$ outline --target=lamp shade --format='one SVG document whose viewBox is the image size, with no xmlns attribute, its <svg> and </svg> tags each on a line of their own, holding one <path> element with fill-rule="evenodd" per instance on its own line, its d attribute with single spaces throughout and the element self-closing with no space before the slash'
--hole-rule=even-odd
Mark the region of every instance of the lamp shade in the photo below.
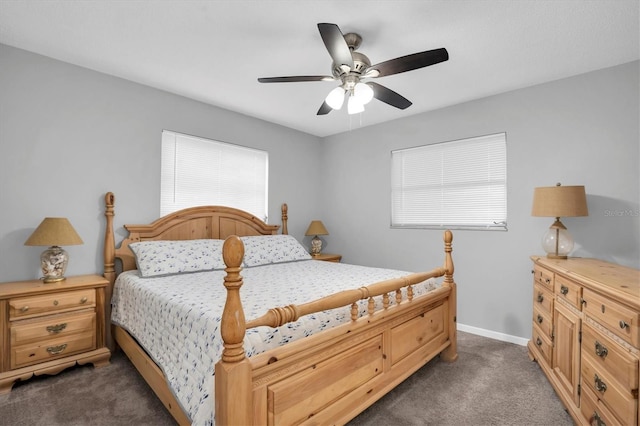
<svg viewBox="0 0 640 426">
<path fill-rule="evenodd" d="M 539 187 L 534 189 L 534 193 L 532 211 L 532 216 L 549 217 L 569 217 L 588 216 L 588 209 L 586 199 L 585 186 L 564 186 L 558 185 L 551 187 Z"/>
<path fill-rule="evenodd" d="M 68 220 L 65 218 L 51 218 L 49 217 L 44 219 L 27 240 L 24 245 L 31 246 L 62 246 L 83 244 L 82 240 Z"/>
<path fill-rule="evenodd" d="M 306 236 L 317 235 L 327 235 L 329 234 L 327 230 L 323 224 L 320 220 L 315 220 L 310 223 L 310 224 L 305 234 Z"/>
</svg>

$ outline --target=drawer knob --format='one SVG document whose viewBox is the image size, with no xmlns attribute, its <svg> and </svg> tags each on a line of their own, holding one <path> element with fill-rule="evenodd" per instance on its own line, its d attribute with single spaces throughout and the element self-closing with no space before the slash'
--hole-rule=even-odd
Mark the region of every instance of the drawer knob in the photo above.
<svg viewBox="0 0 640 426">
<path fill-rule="evenodd" d="M 543 317 L 542 316 L 538 314 L 537 317 L 537 322 L 540 324 L 542 324 L 543 320 Z"/>
<path fill-rule="evenodd" d="M 548 278 L 547 277 L 544 281 L 546 282 L 544 283 L 550 284 L 551 280 Z"/>
<path fill-rule="evenodd" d="M 594 383 L 596 390 L 602 393 L 604 393 L 607 389 L 607 385 L 601 380 L 597 374 L 594 377 Z"/>
<path fill-rule="evenodd" d="M 20 311 L 24 313 L 25 312 L 26 312 L 30 309 L 28 305 L 27 307 L 26 305 L 22 307 L 21 306 Z"/>
<path fill-rule="evenodd" d="M 565 295 L 567 294 L 569 290 L 568 287 L 564 286 L 561 286 L 560 290 L 561 294 Z"/>
<path fill-rule="evenodd" d="M 53 303 L 54 306 L 57 306 L 59 304 L 58 300 L 54 300 Z"/>
<path fill-rule="evenodd" d="M 619 325 L 621 329 L 630 328 L 630 325 L 623 320 L 620 320 Z"/>
<path fill-rule="evenodd" d="M 48 332 L 56 334 L 59 333 L 65 329 L 66 329 L 67 325 L 67 323 L 61 323 L 63 324 L 58 324 L 51 326 L 47 326 L 46 329 Z"/>
<path fill-rule="evenodd" d="M 590 425 L 601 426 L 606 426 L 606 424 L 599 415 L 595 410 L 589 422 Z"/>
<path fill-rule="evenodd" d="M 80 301 L 81 304 L 83 304 L 87 302 L 88 298 L 85 296 L 86 297 L 82 297 Z"/>
<path fill-rule="evenodd" d="M 537 301 L 540 303 L 542 303 L 544 301 L 544 297 L 542 293 L 539 293 L 537 297 Z"/>
<path fill-rule="evenodd" d="M 602 358 L 605 358 L 608 354 L 608 349 L 598 341 L 595 341 L 595 351 L 596 355 Z"/>
<path fill-rule="evenodd" d="M 46 351 L 50 354 L 52 355 L 56 355 L 61 353 L 66 349 L 67 345 L 66 343 L 64 344 L 63 344 L 55 346 L 47 347 Z"/>
<path fill-rule="evenodd" d="M 540 338 L 538 336 L 536 340 L 536 345 L 541 346 L 542 344 L 542 342 Z"/>
</svg>

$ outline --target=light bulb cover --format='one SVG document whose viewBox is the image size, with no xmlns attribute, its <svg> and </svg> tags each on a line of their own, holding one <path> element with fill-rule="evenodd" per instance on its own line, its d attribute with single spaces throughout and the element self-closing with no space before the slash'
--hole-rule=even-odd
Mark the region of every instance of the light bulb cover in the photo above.
<svg viewBox="0 0 640 426">
<path fill-rule="evenodd" d="M 363 106 L 368 103 L 372 100 L 374 96 L 374 92 L 372 88 L 368 85 L 364 83 L 360 82 L 355 85 L 354 90 L 354 96 L 359 99 Z"/>
<path fill-rule="evenodd" d="M 345 90 L 339 86 L 330 91 L 325 100 L 325 101 L 332 109 L 336 110 L 340 110 L 344 102 Z"/>
<path fill-rule="evenodd" d="M 348 103 L 348 114 L 353 114 L 360 113 L 364 111 L 364 106 L 357 97 L 352 95 L 353 96 L 349 96 Z"/>
</svg>

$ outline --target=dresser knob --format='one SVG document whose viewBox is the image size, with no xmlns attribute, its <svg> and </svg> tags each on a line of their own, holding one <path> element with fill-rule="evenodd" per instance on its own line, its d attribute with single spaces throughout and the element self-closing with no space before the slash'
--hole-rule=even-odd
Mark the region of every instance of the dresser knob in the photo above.
<svg viewBox="0 0 640 426">
<path fill-rule="evenodd" d="M 538 336 L 536 340 L 536 345 L 541 346 L 542 344 L 542 342 L 540 338 Z"/>
<path fill-rule="evenodd" d="M 543 321 L 543 317 L 542 316 L 538 314 L 537 317 L 537 321 L 540 325 Z"/>
<path fill-rule="evenodd" d="M 589 422 L 590 425 L 601 426 L 606 426 L 606 424 L 599 415 L 595 410 Z"/>
<path fill-rule="evenodd" d="M 81 304 L 83 304 L 87 302 L 88 298 L 86 297 L 82 297 L 80 301 Z"/>
<path fill-rule="evenodd" d="M 50 354 L 52 355 L 56 355 L 61 353 L 66 349 L 67 345 L 68 344 L 63 344 L 55 346 L 47 347 L 46 351 Z"/>
<path fill-rule="evenodd" d="M 630 325 L 623 320 L 620 320 L 619 325 L 621 329 L 630 328 Z"/>
<path fill-rule="evenodd" d="M 602 393 L 604 393 L 607 389 L 607 385 L 601 380 L 597 374 L 596 374 L 594 378 L 594 383 L 596 390 Z"/>
<path fill-rule="evenodd" d="M 539 293 L 537 297 L 537 301 L 540 303 L 542 303 L 544 301 L 544 297 L 542 293 Z"/>
<path fill-rule="evenodd" d="M 595 351 L 596 355 L 602 358 L 605 358 L 608 354 L 608 349 L 598 341 L 595 341 Z"/>
<path fill-rule="evenodd" d="M 54 300 L 53 303 L 54 306 L 57 306 L 59 304 L 58 300 Z"/>
<path fill-rule="evenodd" d="M 20 311 L 24 313 L 25 312 L 26 312 L 30 309 L 29 306 L 24 306 L 20 308 Z"/>
<path fill-rule="evenodd" d="M 565 295 L 567 294 L 569 290 L 568 287 L 564 286 L 561 286 L 560 290 L 561 294 Z"/>
<path fill-rule="evenodd" d="M 48 332 L 56 334 L 61 332 L 62 331 L 67 327 L 67 323 L 61 323 L 63 324 L 58 324 L 51 326 L 47 326 L 46 329 Z"/>
</svg>

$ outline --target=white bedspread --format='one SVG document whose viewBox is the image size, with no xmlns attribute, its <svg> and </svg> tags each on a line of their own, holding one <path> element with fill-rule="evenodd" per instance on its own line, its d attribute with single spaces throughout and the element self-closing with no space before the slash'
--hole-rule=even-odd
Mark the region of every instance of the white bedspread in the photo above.
<svg viewBox="0 0 640 426">
<path fill-rule="evenodd" d="M 199 272 L 152 278 L 140 278 L 137 271 L 129 271 L 118 275 L 112 299 L 112 322 L 131 333 L 163 370 L 174 394 L 196 426 L 214 424 L 213 376 L 215 363 L 220 359 L 223 347 L 219 328 L 227 290 L 223 286 L 224 271 Z M 264 314 L 268 308 L 308 302 L 341 290 L 357 288 L 380 281 L 407 275 L 409 272 L 311 260 L 247 267 L 242 272 L 244 283 L 240 292 L 246 319 L 250 320 Z M 346 307 L 307 316 L 294 323 L 274 329 L 263 327 L 247 330 L 244 345 L 248 357 L 350 320 L 350 309 Z M 414 295 L 418 295 L 438 287 L 435 279 L 414 287 Z M 361 310 L 367 309 L 363 302 Z"/>
</svg>

